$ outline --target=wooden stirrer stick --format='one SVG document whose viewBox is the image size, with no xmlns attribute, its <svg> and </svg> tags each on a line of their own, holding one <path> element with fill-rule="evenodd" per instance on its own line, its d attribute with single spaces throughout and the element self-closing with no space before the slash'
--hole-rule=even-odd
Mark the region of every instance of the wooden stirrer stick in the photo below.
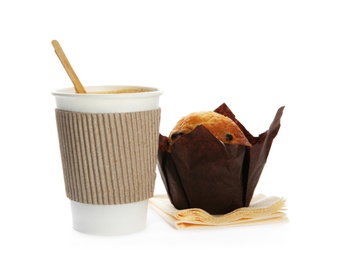
<svg viewBox="0 0 338 260">
<path fill-rule="evenodd" d="M 75 89 L 76 92 L 85 94 L 87 92 L 86 91 L 78 78 L 71 65 L 57 40 L 54 40 L 51 42 L 53 46 L 58 57 L 67 73 L 74 85 Z"/>
</svg>

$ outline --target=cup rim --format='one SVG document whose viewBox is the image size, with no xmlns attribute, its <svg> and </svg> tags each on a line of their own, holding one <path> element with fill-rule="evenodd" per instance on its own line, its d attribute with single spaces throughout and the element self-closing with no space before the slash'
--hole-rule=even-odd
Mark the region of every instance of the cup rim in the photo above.
<svg viewBox="0 0 338 260">
<path fill-rule="evenodd" d="M 154 87 L 134 85 L 97 85 L 95 86 L 85 86 L 85 89 L 90 91 L 91 90 L 101 90 L 103 91 L 108 90 L 121 89 L 134 88 L 138 89 L 139 88 L 150 90 L 149 92 L 124 93 L 108 93 L 110 94 L 90 93 L 82 94 L 76 93 L 74 87 L 70 87 L 57 89 L 53 91 L 52 90 L 52 95 L 56 96 L 71 97 L 91 98 L 95 97 L 104 98 L 120 98 L 143 97 L 158 96 L 163 94 L 163 91 L 161 89 Z"/>
</svg>

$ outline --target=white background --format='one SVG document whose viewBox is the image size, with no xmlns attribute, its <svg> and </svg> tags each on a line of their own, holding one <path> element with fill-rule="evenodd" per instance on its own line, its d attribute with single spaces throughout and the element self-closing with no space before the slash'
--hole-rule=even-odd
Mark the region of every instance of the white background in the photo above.
<svg viewBox="0 0 338 260">
<path fill-rule="evenodd" d="M 337 259 L 337 154 L 336 97 L 334 93 L 338 83 L 338 7 L 336 1 L 214 1 L 175 1 L 101 1 L 1 0 L 0 5 L 0 80 L 1 94 L 0 111 L 1 115 L 0 214 L 1 259 L 68 259 L 113 259 L 118 252 L 134 258 L 144 256 L 152 259 L 201 257 L 227 259 L 276 259 L 305 258 Z M 285 105 L 281 129 L 273 144 L 268 160 L 256 191 L 287 198 L 289 222 L 241 227 L 178 231 L 172 228 L 158 215 L 149 208 L 147 228 L 141 232 L 121 237 L 100 237 L 81 234 L 72 229 L 70 205 L 65 195 L 54 113 L 55 103 L 51 91 L 57 88 L 73 86 L 49 43 L 55 38 L 59 41 L 78 75 L 84 85 L 130 84 L 160 87 L 164 92 L 160 99 L 162 113 L 160 133 L 167 135 L 178 119 L 191 111 L 212 110 L 225 102 L 254 136 L 267 130 L 278 108 Z M 155 190 L 156 195 L 166 191 L 158 174 Z"/>
</svg>

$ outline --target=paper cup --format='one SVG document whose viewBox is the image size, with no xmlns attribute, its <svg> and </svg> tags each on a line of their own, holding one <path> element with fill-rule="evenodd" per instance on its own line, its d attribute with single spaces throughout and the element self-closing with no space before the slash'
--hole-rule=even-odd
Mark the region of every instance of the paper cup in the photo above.
<svg viewBox="0 0 338 260">
<path fill-rule="evenodd" d="M 119 235 L 132 233 L 146 228 L 148 199 L 153 196 L 155 181 L 160 117 L 159 98 L 163 91 L 155 88 L 132 86 L 94 86 L 86 88 L 87 94 L 76 94 L 73 88 L 60 89 L 53 92 L 56 102 L 56 118 L 65 185 L 66 195 L 70 200 L 74 229 L 83 233 L 101 235 Z M 133 93 L 112 93 L 122 89 L 127 90 L 146 91 Z"/>
</svg>

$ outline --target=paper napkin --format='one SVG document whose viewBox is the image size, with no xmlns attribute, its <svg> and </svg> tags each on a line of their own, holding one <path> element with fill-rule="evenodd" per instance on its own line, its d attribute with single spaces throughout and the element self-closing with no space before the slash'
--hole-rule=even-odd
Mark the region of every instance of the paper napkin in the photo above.
<svg viewBox="0 0 338 260">
<path fill-rule="evenodd" d="M 171 203 L 167 195 L 165 194 L 160 194 L 151 198 L 149 203 L 150 207 L 162 217 L 166 221 L 176 229 L 199 228 L 206 227 L 227 226 L 231 226 L 266 222 L 277 221 L 283 221 L 287 220 L 285 210 L 286 210 L 285 199 L 280 197 L 272 196 L 266 196 L 263 194 L 257 194 L 252 199 L 249 207 L 242 207 L 223 215 L 212 215 L 201 209 L 193 208 L 181 210 L 177 210 Z"/>
</svg>

